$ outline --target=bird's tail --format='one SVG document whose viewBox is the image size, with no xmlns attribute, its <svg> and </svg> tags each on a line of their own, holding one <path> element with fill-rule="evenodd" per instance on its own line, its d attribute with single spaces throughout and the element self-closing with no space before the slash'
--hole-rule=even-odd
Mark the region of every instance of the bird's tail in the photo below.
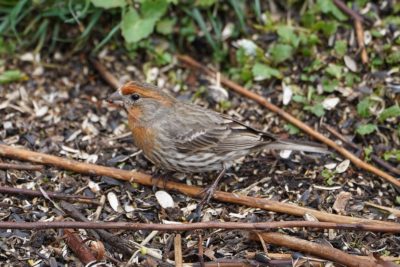
<svg viewBox="0 0 400 267">
<path fill-rule="evenodd" d="M 316 143 L 303 141 L 283 140 L 277 140 L 271 143 L 270 143 L 265 146 L 266 149 L 281 150 L 291 150 L 308 152 L 317 153 L 327 154 L 330 153 L 326 146 L 321 145 Z"/>
</svg>

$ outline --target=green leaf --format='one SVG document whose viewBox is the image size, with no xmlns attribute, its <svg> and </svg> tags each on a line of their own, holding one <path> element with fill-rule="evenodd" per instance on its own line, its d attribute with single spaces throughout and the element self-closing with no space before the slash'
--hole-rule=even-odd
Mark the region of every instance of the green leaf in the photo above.
<svg viewBox="0 0 400 267">
<path fill-rule="evenodd" d="M 389 160 L 394 159 L 400 162 L 400 150 L 396 149 L 390 151 L 386 151 L 383 156 L 386 161 Z"/>
<path fill-rule="evenodd" d="M 347 18 L 336 6 L 332 1 L 333 0 L 317 0 L 317 5 L 323 13 L 329 13 L 339 20 L 342 21 L 346 20 Z"/>
<path fill-rule="evenodd" d="M 325 92 L 331 92 L 335 91 L 335 90 L 339 84 L 340 83 L 336 80 L 333 80 L 325 76 L 322 79 L 322 86 Z"/>
<path fill-rule="evenodd" d="M 8 70 L 10 71 L 6 71 L 1 74 L 0 75 L 0 84 L 5 84 L 23 80 L 25 80 L 28 78 L 25 74 L 18 70 Z"/>
<path fill-rule="evenodd" d="M 205 7 L 209 7 L 214 4 L 215 4 L 216 0 L 196 0 L 195 4 L 196 6 Z"/>
<path fill-rule="evenodd" d="M 141 9 L 140 7 L 141 14 L 144 19 L 152 19 L 155 21 L 159 20 L 164 14 L 167 10 L 168 4 L 166 0 L 143 0 L 142 2 Z"/>
<path fill-rule="evenodd" d="M 372 133 L 377 130 L 377 126 L 374 124 L 362 124 L 357 127 L 356 132 L 361 135 L 367 135 Z"/>
<path fill-rule="evenodd" d="M 128 12 L 123 15 L 121 28 L 122 30 L 122 34 L 126 42 L 130 43 L 134 43 L 139 41 L 149 36 L 154 30 L 155 22 L 154 18 L 142 19 L 138 14 L 136 10 L 131 7 Z"/>
<path fill-rule="evenodd" d="M 332 171 L 328 169 L 324 169 L 321 173 L 321 175 L 324 179 L 325 177 L 325 183 L 330 186 L 334 184 L 333 179 L 335 175 L 334 176 L 334 172 L 332 172 Z"/>
<path fill-rule="evenodd" d="M 310 111 L 315 115 L 318 117 L 322 117 L 325 113 L 324 109 L 321 103 L 320 103 L 318 104 L 317 104 L 313 106 L 308 106 L 304 107 L 304 109 Z"/>
<path fill-rule="evenodd" d="M 175 18 L 171 19 L 166 18 L 157 22 L 156 28 L 157 32 L 162 34 L 167 35 L 171 34 L 173 32 L 173 28 L 176 22 L 176 20 Z"/>
<path fill-rule="evenodd" d="M 335 48 L 334 46 L 335 53 L 338 55 L 336 56 L 342 57 L 346 54 L 347 50 L 347 42 L 342 40 L 339 40 L 335 42 Z"/>
<path fill-rule="evenodd" d="M 314 24 L 312 28 L 315 30 L 320 31 L 322 31 L 323 34 L 328 37 L 332 35 L 337 32 L 338 23 L 334 21 L 318 21 L 318 22 Z"/>
<path fill-rule="evenodd" d="M 106 9 L 118 7 L 123 7 L 127 4 L 125 0 L 91 0 L 91 1 L 94 6 Z"/>
<path fill-rule="evenodd" d="M 339 79 L 341 77 L 342 73 L 342 67 L 338 65 L 331 63 L 330 63 L 326 69 L 324 70 L 333 77 Z"/>
<path fill-rule="evenodd" d="M 394 105 L 390 107 L 385 109 L 380 115 L 379 118 L 380 121 L 384 121 L 389 118 L 393 117 L 397 117 L 400 116 L 400 107 L 398 105 Z"/>
<path fill-rule="evenodd" d="M 269 79 L 272 77 L 281 78 L 282 76 L 279 70 L 272 68 L 265 64 L 259 63 L 257 63 L 253 66 L 252 71 L 254 78 L 254 80 L 260 81 L 262 80 Z"/>
<path fill-rule="evenodd" d="M 294 95 L 292 98 L 293 101 L 299 103 L 307 103 L 307 100 L 304 96 L 300 95 Z"/>
<path fill-rule="evenodd" d="M 389 64 L 396 64 L 400 63 L 400 51 L 396 51 L 398 52 L 394 52 L 390 54 L 386 57 L 386 62 Z"/>
<path fill-rule="evenodd" d="M 279 26 L 277 30 L 278 35 L 283 43 L 285 43 L 293 45 L 295 47 L 297 47 L 300 41 L 299 37 L 295 34 L 293 28 L 289 26 Z"/>
<path fill-rule="evenodd" d="M 272 46 L 269 51 L 271 55 L 273 60 L 277 63 L 283 62 L 284 61 L 292 57 L 293 51 L 293 47 L 289 45 L 285 44 L 277 44 L 273 46 Z"/>
<path fill-rule="evenodd" d="M 368 163 L 371 159 L 371 155 L 373 151 L 373 147 L 371 145 L 364 148 L 364 150 L 365 158 L 364 158 Z"/>
<path fill-rule="evenodd" d="M 370 111 L 369 109 L 372 103 L 368 97 L 365 98 L 357 104 L 357 112 L 360 116 L 365 118 L 369 116 L 370 116 Z"/>
<path fill-rule="evenodd" d="M 289 132 L 290 135 L 294 135 L 299 133 L 300 132 L 299 128 L 298 128 L 292 124 L 289 123 L 284 125 L 285 130 Z"/>
</svg>

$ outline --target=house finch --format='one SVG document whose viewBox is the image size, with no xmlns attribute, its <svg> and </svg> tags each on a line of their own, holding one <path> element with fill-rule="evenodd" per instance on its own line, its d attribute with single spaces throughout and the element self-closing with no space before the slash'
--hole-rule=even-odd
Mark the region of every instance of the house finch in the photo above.
<svg viewBox="0 0 400 267">
<path fill-rule="evenodd" d="M 243 157 L 252 152 L 264 149 L 279 149 L 326 153 L 326 149 L 320 146 L 306 144 L 294 141 L 281 140 L 269 133 L 255 129 L 226 115 L 215 112 L 190 103 L 185 103 L 180 101 L 153 85 L 134 81 L 124 85 L 108 98 L 109 102 L 122 104 L 128 114 L 129 126 L 133 136 L 135 145 L 142 150 L 147 159 L 157 166 L 163 169 L 185 173 L 195 173 L 213 171 L 221 172 L 207 198 L 211 196 L 217 182 L 224 174 L 226 169 L 230 167 L 236 159 Z"/>
</svg>

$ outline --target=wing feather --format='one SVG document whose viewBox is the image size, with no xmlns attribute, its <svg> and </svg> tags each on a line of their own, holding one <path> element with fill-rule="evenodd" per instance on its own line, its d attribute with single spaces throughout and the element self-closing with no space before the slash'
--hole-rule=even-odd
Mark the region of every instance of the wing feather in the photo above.
<svg viewBox="0 0 400 267">
<path fill-rule="evenodd" d="M 185 111 L 176 111 L 179 112 L 190 112 L 192 116 L 197 119 L 192 121 L 179 119 L 183 117 L 177 116 L 174 124 L 175 128 L 169 127 L 170 138 L 175 137 L 175 147 L 177 152 L 186 153 L 192 153 L 208 151 L 221 154 L 233 151 L 244 150 L 251 150 L 267 144 L 274 138 L 272 137 L 265 139 L 264 133 L 252 128 L 225 115 L 214 112 L 207 111 L 199 107 L 190 105 L 185 107 Z"/>
</svg>

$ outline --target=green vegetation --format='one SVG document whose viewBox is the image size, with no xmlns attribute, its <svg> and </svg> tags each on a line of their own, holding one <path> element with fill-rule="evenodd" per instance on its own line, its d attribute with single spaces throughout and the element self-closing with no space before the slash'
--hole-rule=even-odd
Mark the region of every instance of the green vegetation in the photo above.
<svg viewBox="0 0 400 267">
<path fill-rule="evenodd" d="M 275 1 L 273 7 L 261 0 L 231 0 L 227 1 L 205 0 L 72 0 L 66 1 L 44 0 L 0 0 L 0 55 L 10 55 L 27 51 L 43 54 L 51 54 L 59 50 L 70 53 L 83 52 L 94 55 L 100 53 L 102 49 L 122 49 L 133 59 L 141 55 L 146 57 L 145 70 L 153 66 L 160 67 L 171 63 L 175 53 L 188 53 L 195 57 L 207 56 L 229 78 L 248 87 L 258 84 L 267 89 L 284 83 L 291 91 L 288 108 L 297 110 L 297 117 L 311 116 L 316 119 L 333 116 L 336 106 L 349 97 L 355 123 L 352 127 L 354 135 L 362 138 L 380 131 L 382 127 L 388 132 L 394 132 L 400 137 L 398 122 L 400 115 L 399 103 L 387 96 L 387 89 L 382 81 L 365 85 L 364 77 L 367 73 L 396 71 L 400 62 L 400 37 L 392 36 L 389 28 L 398 29 L 400 25 L 400 18 L 394 14 L 400 10 L 400 3 L 393 3 L 391 13 L 379 15 L 382 22 L 371 27 L 366 25 L 366 33 L 369 37 L 367 48 L 370 64 L 361 63 L 351 20 L 330 0 L 302 1 Z M 346 3 L 358 10 L 365 9 L 363 16 L 374 21 L 377 16 L 373 8 L 367 8 L 368 1 L 358 0 Z M 1 84 L 22 80 L 27 76 L 16 70 L 5 70 L 0 77 Z M 293 134 L 300 133 L 297 128 L 287 124 L 286 130 Z M 368 87 L 371 92 L 360 94 L 359 87 Z M 220 105 L 224 110 L 230 106 L 228 101 Z M 330 102 L 333 97 L 339 100 Z"/>
</svg>

